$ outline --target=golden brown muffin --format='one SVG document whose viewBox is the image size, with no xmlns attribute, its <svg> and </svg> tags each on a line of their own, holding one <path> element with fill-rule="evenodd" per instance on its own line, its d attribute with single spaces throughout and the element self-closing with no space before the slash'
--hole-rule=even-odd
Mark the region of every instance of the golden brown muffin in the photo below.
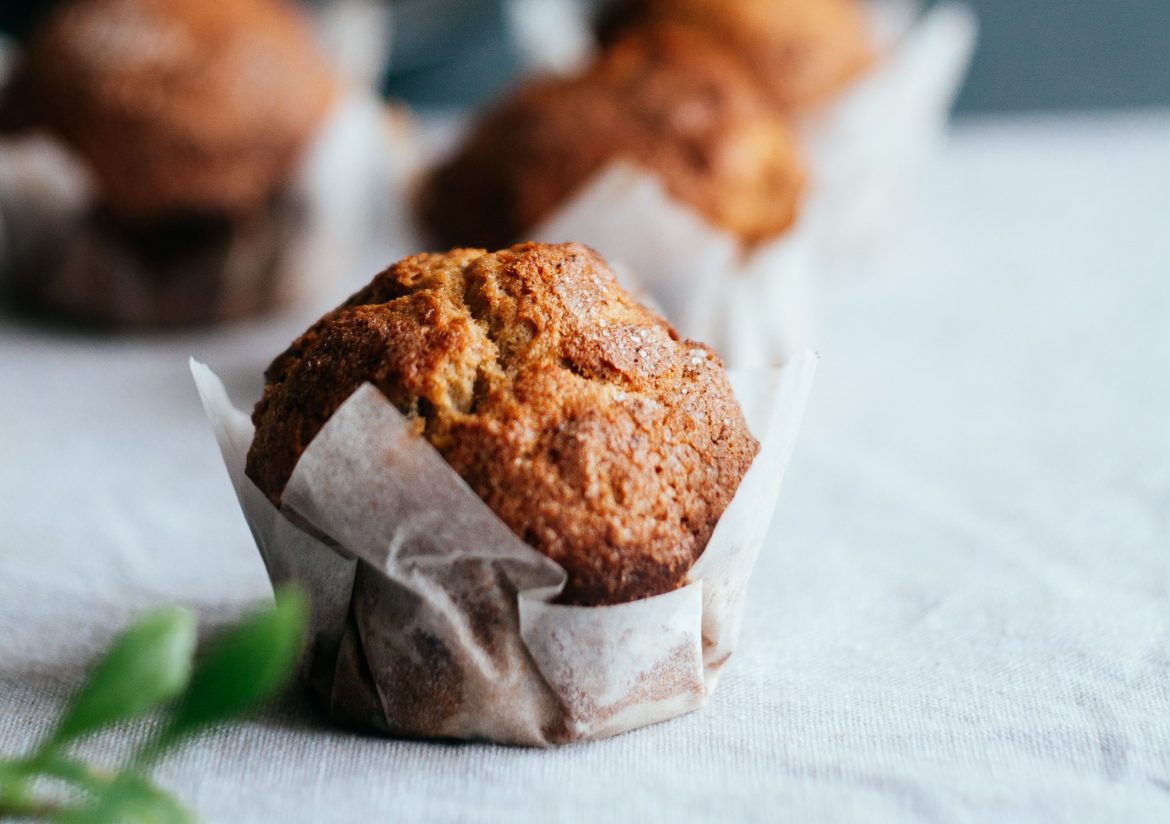
<svg viewBox="0 0 1170 824">
<path fill-rule="evenodd" d="M 365 381 L 377 386 L 517 536 L 568 569 L 564 602 L 589 605 L 619 603 L 669 591 L 683 584 L 757 451 L 718 358 L 704 345 L 681 340 L 667 322 L 632 300 L 597 253 L 581 245 L 522 244 L 494 254 L 468 249 L 405 258 L 312 327 L 267 369 L 265 393 L 252 414 L 257 431 L 247 459 L 247 474 L 277 505 L 298 458 L 332 413 Z"/>
<path fill-rule="evenodd" d="M 697 34 L 680 27 L 654 27 L 617 42 L 586 74 L 574 78 L 545 80 L 529 85 L 484 117 L 461 150 L 431 175 L 421 194 L 419 206 L 423 221 L 442 245 L 500 246 L 518 240 L 610 162 L 625 157 L 657 173 L 670 193 L 749 244 L 779 233 L 793 222 L 804 177 L 795 136 L 738 62 Z"/>
<path fill-rule="evenodd" d="M 863 11 L 857 0 L 631 0 L 617 4 L 601 25 L 602 39 L 607 40 L 644 25 L 668 22 L 690 26 L 717 41 L 748 66 L 779 106 L 788 111 L 807 107 L 831 97 L 868 66 L 872 57 Z"/>
<path fill-rule="evenodd" d="M 40 128 L 55 134 L 85 160 L 95 175 L 103 208 L 124 218 L 139 220 L 162 213 L 241 214 L 259 210 L 288 177 L 299 152 L 322 119 L 333 95 L 333 81 L 300 14 L 281 0 L 73 0 L 53 11 L 30 39 L 6 99 L 3 118 L 10 127 Z"/>
</svg>

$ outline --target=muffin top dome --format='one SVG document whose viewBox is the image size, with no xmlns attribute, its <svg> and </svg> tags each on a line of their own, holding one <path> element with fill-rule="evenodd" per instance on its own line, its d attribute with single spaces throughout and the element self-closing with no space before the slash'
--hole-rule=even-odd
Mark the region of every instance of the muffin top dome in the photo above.
<svg viewBox="0 0 1170 824">
<path fill-rule="evenodd" d="M 281 0 L 74 0 L 55 9 L 30 38 L 4 102 L 4 119 L 9 128 L 40 128 L 57 135 L 86 161 L 94 174 L 103 206 L 124 218 L 146 217 L 173 211 L 246 213 L 260 208 L 289 175 L 298 155 L 333 98 L 333 80 L 300 13 Z"/>
<path fill-rule="evenodd" d="M 862 5 L 856 0 L 629 0 L 616 4 L 601 25 L 602 39 L 612 39 L 638 27 L 666 22 L 687 25 L 720 43 L 747 66 L 780 107 L 789 110 L 811 106 L 833 95 L 864 69 L 871 60 L 871 50 Z"/>
<path fill-rule="evenodd" d="M 657 173 L 669 193 L 750 244 L 779 233 L 793 221 L 804 180 L 795 135 L 740 63 L 702 36 L 680 26 L 654 26 L 617 41 L 588 72 L 577 77 L 548 79 L 528 85 L 483 118 L 460 151 L 431 175 L 420 196 L 420 214 L 439 242 L 448 245 L 500 246 L 518 240 L 610 162 L 626 158 Z"/>
<path fill-rule="evenodd" d="M 682 585 L 757 451 L 719 359 L 703 345 L 681 339 L 665 321 L 635 301 L 620 287 L 606 263 L 585 246 L 525 244 L 495 253 L 470 249 L 408 257 L 378 275 L 371 283 L 312 327 L 268 367 L 264 395 L 253 412 L 256 434 L 247 459 L 247 475 L 277 504 L 298 459 L 332 413 L 365 381 L 377 387 L 501 519 L 523 540 L 562 565 L 570 574 L 563 601 L 591 605 L 624 602 L 668 591 Z"/>
</svg>

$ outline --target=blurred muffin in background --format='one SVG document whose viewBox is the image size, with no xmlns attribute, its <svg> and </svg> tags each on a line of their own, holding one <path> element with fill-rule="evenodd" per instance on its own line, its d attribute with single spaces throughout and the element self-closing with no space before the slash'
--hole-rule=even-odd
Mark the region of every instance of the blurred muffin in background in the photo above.
<svg viewBox="0 0 1170 824">
<path fill-rule="evenodd" d="M 574 77 L 544 79 L 524 86 L 480 120 L 461 149 L 426 179 L 417 204 L 421 219 L 439 245 L 497 248 L 519 240 L 611 162 L 625 159 L 654 172 L 671 195 L 750 245 L 784 231 L 794 220 L 805 175 L 793 131 L 739 62 L 701 35 L 682 26 L 648 26 L 616 41 L 587 72 Z"/>
<path fill-rule="evenodd" d="M 863 9 L 858 0 L 617 0 L 603 13 L 599 26 L 600 38 L 606 43 L 642 26 L 668 21 L 692 27 L 726 48 L 749 68 L 778 106 L 791 111 L 815 105 L 839 91 L 867 67 L 873 58 Z"/>
<path fill-rule="evenodd" d="M 87 171 L 91 196 L 86 214 L 76 224 L 69 254 L 43 271 L 24 265 L 16 280 L 22 296 L 79 315 L 130 325 L 165 325 L 202 322 L 257 312 L 279 301 L 281 258 L 298 225 L 301 210 L 289 188 L 300 157 L 325 118 L 335 95 L 333 78 L 299 12 L 281 0 L 74 0 L 53 10 L 29 37 L 0 104 L 0 124 L 7 133 L 41 133 L 56 139 Z"/>
</svg>

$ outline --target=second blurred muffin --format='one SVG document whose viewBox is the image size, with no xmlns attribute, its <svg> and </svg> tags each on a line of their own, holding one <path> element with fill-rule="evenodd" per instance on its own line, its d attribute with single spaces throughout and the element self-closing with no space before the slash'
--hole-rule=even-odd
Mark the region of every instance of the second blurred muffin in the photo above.
<svg viewBox="0 0 1170 824">
<path fill-rule="evenodd" d="M 52 12 L 28 42 L 0 108 L 0 121 L 8 132 L 42 132 L 58 140 L 90 174 L 91 208 L 76 227 L 72 254 L 40 271 L 25 264 L 18 283 L 24 296 L 70 313 L 122 324 L 151 326 L 208 321 L 256 312 L 280 300 L 282 255 L 300 228 L 301 206 L 290 193 L 290 182 L 303 151 L 325 118 L 335 94 L 332 73 L 317 52 L 306 23 L 295 9 L 280 0 L 75 0 Z"/>
<path fill-rule="evenodd" d="M 749 245 L 780 233 L 794 221 L 804 175 L 793 131 L 738 62 L 699 34 L 679 26 L 652 26 L 619 40 L 584 75 L 533 82 L 490 112 L 477 124 L 463 149 L 431 175 L 420 196 L 419 209 L 423 221 L 441 245 L 504 246 L 527 233 L 611 162 L 627 159 L 656 173 L 669 193 Z"/>
</svg>

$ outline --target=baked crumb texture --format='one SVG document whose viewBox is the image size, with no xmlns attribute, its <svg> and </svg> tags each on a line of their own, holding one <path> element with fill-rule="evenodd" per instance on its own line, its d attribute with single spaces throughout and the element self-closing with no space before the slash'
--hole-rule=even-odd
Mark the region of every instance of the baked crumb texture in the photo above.
<svg viewBox="0 0 1170 824">
<path fill-rule="evenodd" d="M 423 222 L 440 245 L 502 246 L 520 239 L 611 162 L 625 158 L 656 173 L 669 193 L 749 245 L 780 233 L 793 222 L 805 176 L 793 130 L 739 60 L 694 29 L 677 25 L 651 25 L 619 39 L 583 76 L 540 80 L 523 87 L 479 122 L 459 153 L 434 171 L 422 188 L 418 207 Z"/>
<path fill-rule="evenodd" d="M 631 299 L 598 254 L 581 245 L 523 244 L 495 253 L 469 249 L 410 257 L 388 268 L 349 300 L 315 324 L 268 367 L 264 394 L 252 413 L 257 432 L 247 459 L 247 475 L 276 504 L 301 454 L 332 413 L 365 381 L 377 386 L 485 502 L 522 539 L 563 566 L 570 576 L 561 602 L 585 605 L 621 603 L 669 591 L 683 584 L 757 451 L 717 355 L 704 345 L 681 339 L 665 321 Z"/>
<path fill-rule="evenodd" d="M 243 215 L 260 212 L 289 176 L 304 145 L 323 118 L 335 92 L 331 72 L 317 52 L 309 28 L 299 12 L 282 0 L 74 0 L 59 5 L 30 38 L 0 112 L 5 129 L 42 129 L 56 135 L 81 156 L 95 175 L 101 207 L 124 220 L 145 221 L 166 213 Z"/>
<path fill-rule="evenodd" d="M 873 55 L 862 4 L 856 0 L 627 0 L 613 4 L 612 10 L 600 23 L 602 41 L 613 41 L 640 27 L 668 22 L 687 26 L 725 48 L 748 68 L 777 105 L 788 112 L 808 108 L 833 96 L 870 65 Z"/>
</svg>

